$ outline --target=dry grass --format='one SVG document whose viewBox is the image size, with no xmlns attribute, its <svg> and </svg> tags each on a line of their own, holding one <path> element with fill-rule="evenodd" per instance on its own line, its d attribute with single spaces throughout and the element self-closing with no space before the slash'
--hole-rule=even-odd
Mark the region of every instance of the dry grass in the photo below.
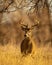
<svg viewBox="0 0 52 65">
<path fill-rule="evenodd" d="M 9 45 L 3 46 L 5 47 L 0 46 L 0 65 L 52 65 L 52 49 L 48 47 L 44 47 L 43 49 L 43 47 L 35 49 L 35 48 L 34 46 L 35 51 L 34 51 L 29 55 L 22 57 L 22 53 L 21 55 L 19 47 L 20 48 L 18 45 L 17 47 L 13 45 L 7 44 Z"/>
</svg>

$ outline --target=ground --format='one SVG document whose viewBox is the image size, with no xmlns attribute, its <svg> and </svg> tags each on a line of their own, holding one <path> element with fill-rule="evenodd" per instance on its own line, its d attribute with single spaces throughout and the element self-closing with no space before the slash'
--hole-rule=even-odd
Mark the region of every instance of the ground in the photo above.
<svg viewBox="0 0 52 65">
<path fill-rule="evenodd" d="M 22 56 L 22 55 L 20 51 L 19 46 L 15 47 L 17 46 L 12 45 L 8 45 L 3 47 L 0 46 L 0 65 L 52 65 L 52 48 L 51 48 L 47 46 L 48 47 L 44 47 L 36 48 L 36 50 L 34 46 L 34 49 L 35 51 L 31 53 L 31 54 L 26 56 Z"/>
</svg>

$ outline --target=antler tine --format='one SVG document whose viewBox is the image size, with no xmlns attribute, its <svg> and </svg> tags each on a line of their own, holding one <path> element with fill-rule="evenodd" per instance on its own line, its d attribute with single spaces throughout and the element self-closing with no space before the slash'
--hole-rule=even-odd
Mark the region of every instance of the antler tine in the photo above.
<svg viewBox="0 0 52 65">
<path fill-rule="evenodd" d="M 38 23 L 35 24 L 31 26 L 33 27 L 30 28 L 31 30 L 35 28 L 34 27 L 38 26 Z"/>
</svg>

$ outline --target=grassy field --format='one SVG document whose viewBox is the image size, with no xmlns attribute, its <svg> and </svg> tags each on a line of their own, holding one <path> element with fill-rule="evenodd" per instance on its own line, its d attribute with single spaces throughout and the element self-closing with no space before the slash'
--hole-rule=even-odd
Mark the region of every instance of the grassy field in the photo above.
<svg viewBox="0 0 52 65">
<path fill-rule="evenodd" d="M 12 45 L 9 44 L 5 46 L 0 46 L 0 65 L 52 65 L 52 49 L 49 47 L 44 47 L 36 48 L 36 50 L 34 46 L 34 51 L 29 55 L 22 57 L 22 53 L 21 55 L 20 51 L 19 47 L 20 48 L 19 46 L 15 47 L 17 46 L 10 44 Z"/>
</svg>

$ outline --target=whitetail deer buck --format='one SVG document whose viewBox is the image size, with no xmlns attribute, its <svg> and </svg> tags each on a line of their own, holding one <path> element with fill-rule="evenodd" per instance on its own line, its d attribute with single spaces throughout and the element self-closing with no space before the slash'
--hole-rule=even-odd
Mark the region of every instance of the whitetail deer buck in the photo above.
<svg viewBox="0 0 52 65">
<path fill-rule="evenodd" d="M 24 36 L 24 40 L 22 40 L 21 47 L 21 53 L 25 55 L 30 54 L 32 51 L 33 43 L 30 38 L 28 34 L 28 32 L 34 28 L 35 27 L 39 25 L 37 24 L 33 25 L 30 29 L 28 26 L 29 25 L 25 25 L 23 23 L 21 27 L 22 29 L 25 33 Z"/>
</svg>

